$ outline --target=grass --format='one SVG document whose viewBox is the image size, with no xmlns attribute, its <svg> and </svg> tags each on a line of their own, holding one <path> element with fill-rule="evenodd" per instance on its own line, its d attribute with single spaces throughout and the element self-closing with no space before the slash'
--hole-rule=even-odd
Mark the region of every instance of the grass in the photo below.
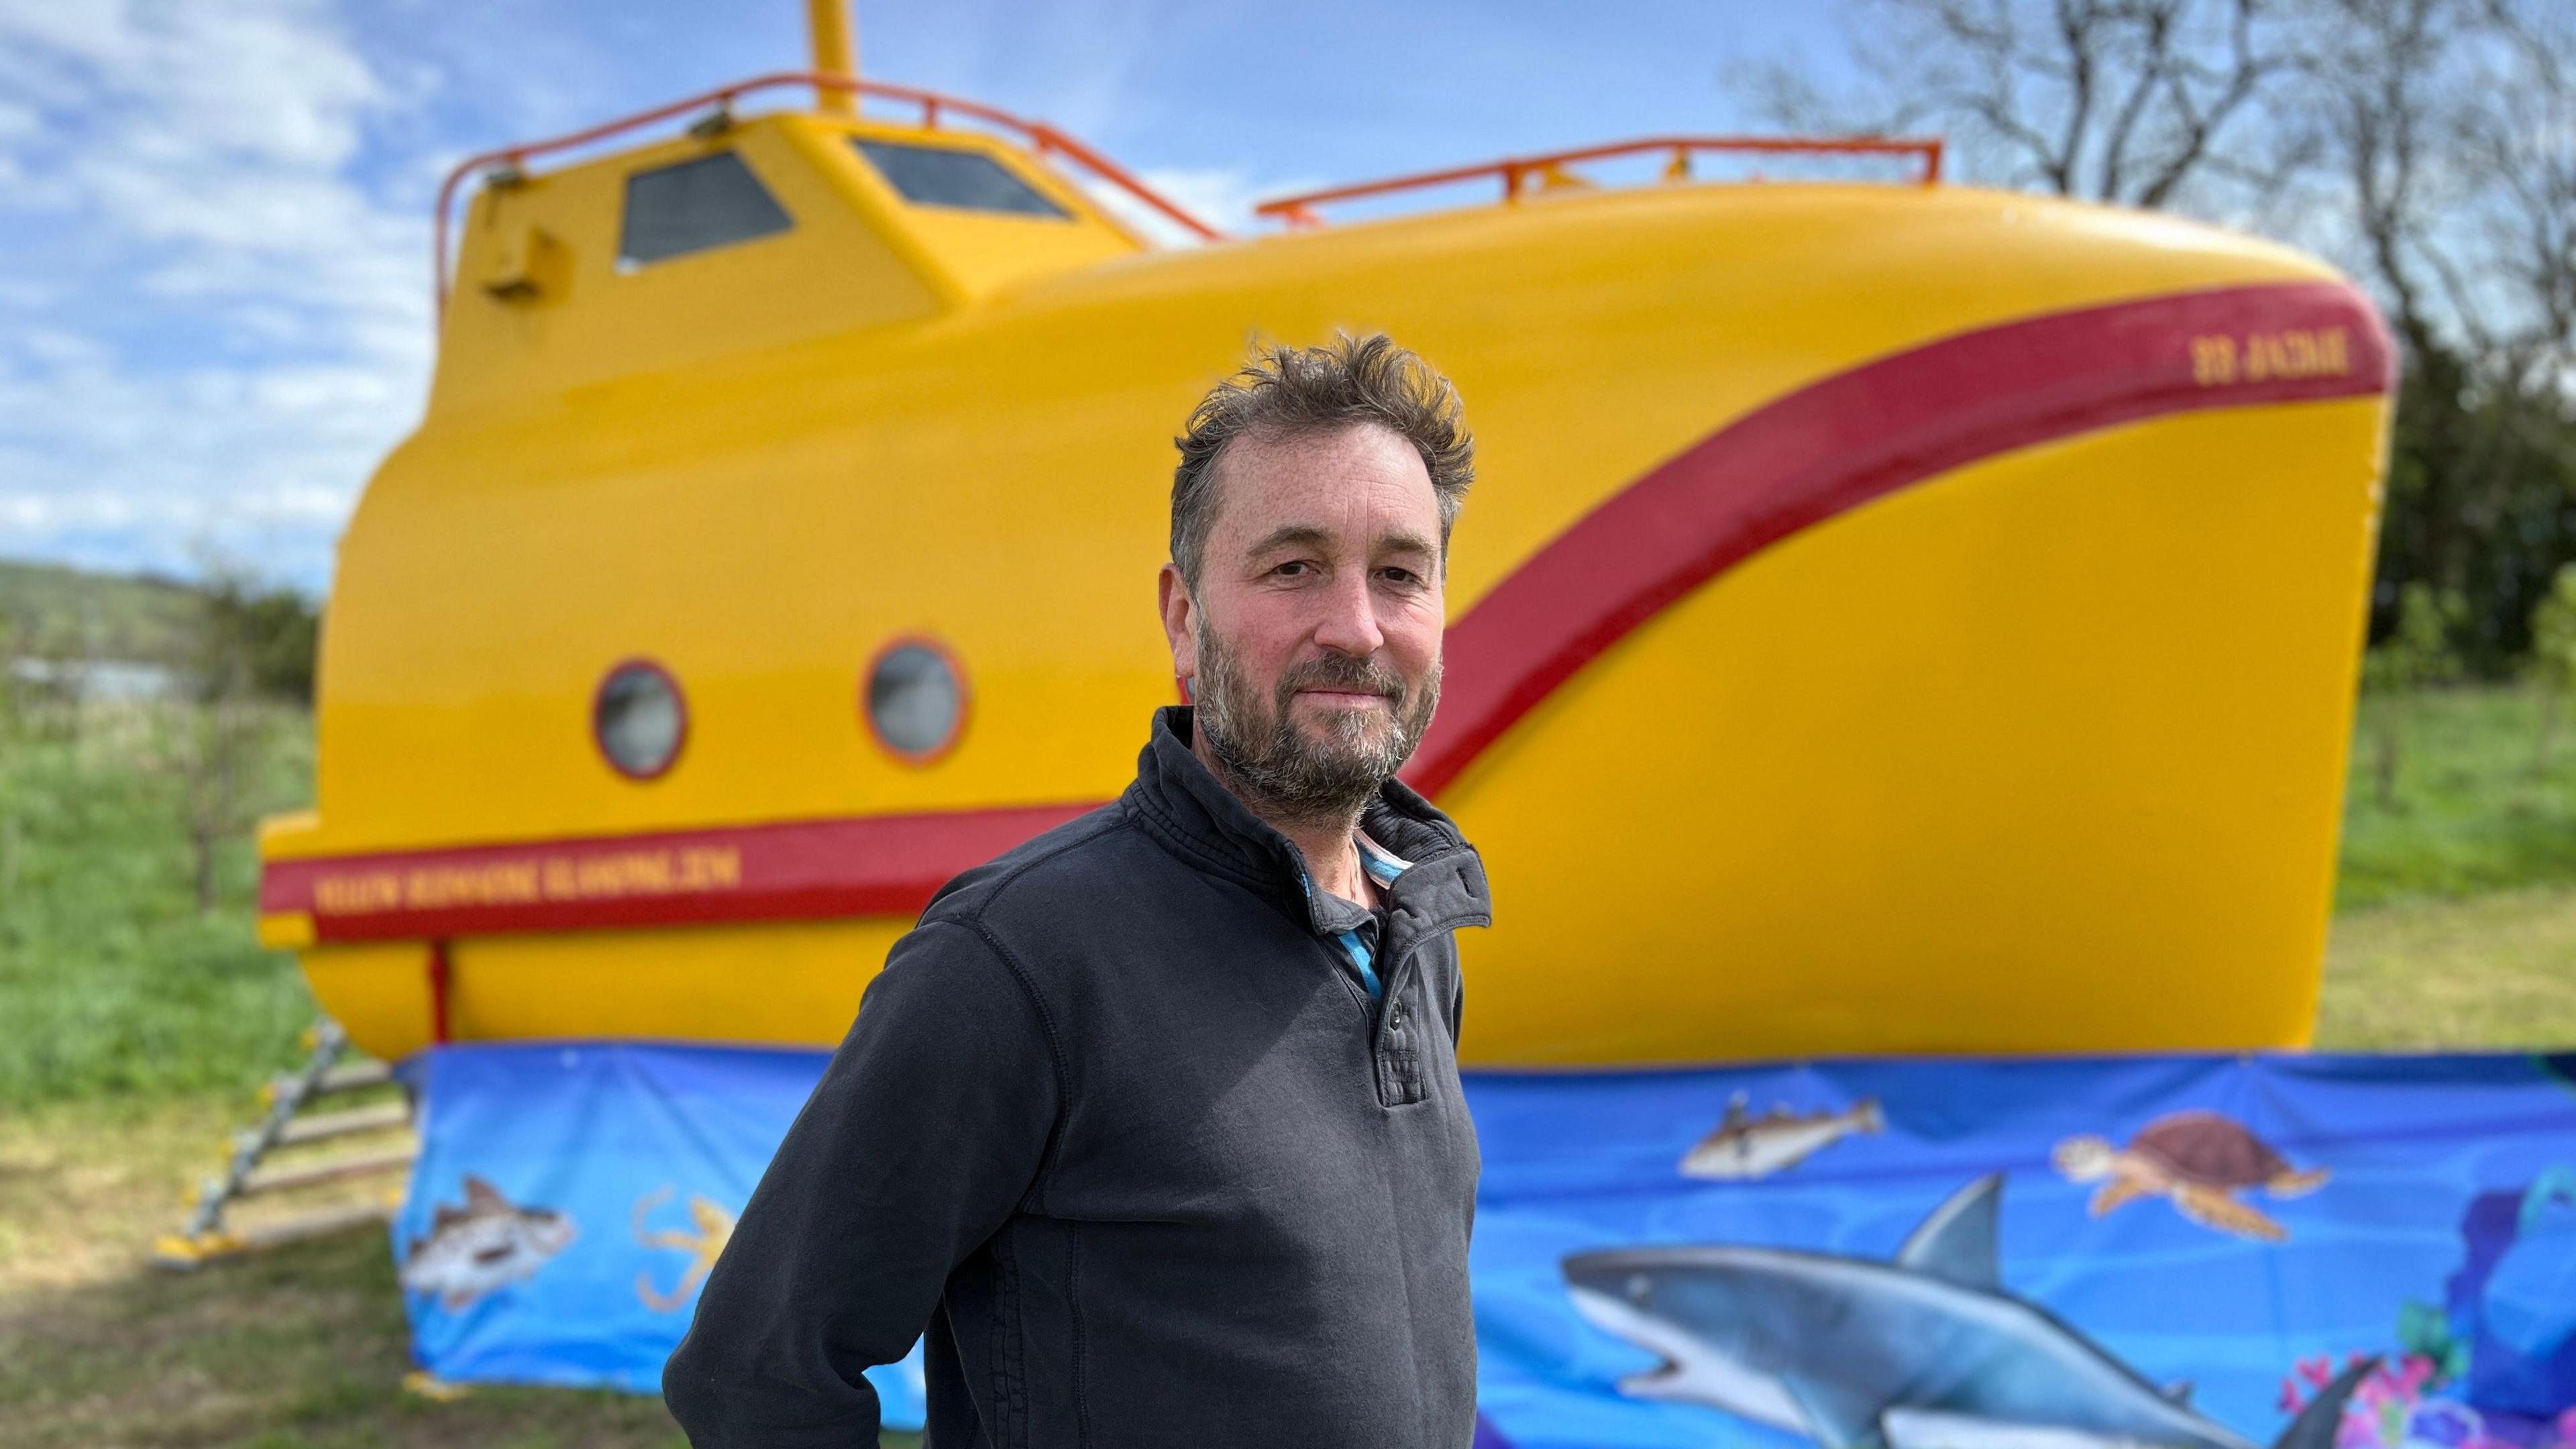
<svg viewBox="0 0 2576 1449">
<path fill-rule="evenodd" d="M 2422 898 L 2345 913 L 2334 923 L 2324 995 L 2318 1016 L 2317 1047 L 2327 1050 L 2576 1049 L 2576 886 L 2536 886 L 2460 900 Z"/>
<path fill-rule="evenodd" d="M 185 838 L 187 779 L 175 762 L 172 718 L 130 706 L 0 733 L 0 1031 L 0 1422 L 15 1445 L 360 1446 L 675 1446 L 685 1441 L 657 1400 L 615 1394 L 481 1388 L 452 1403 L 407 1393 L 408 1332 L 384 1232 L 364 1229 L 175 1277 L 147 1266 L 149 1245 L 178 1226 L 186 1189 L 220 1160 L 226 1135 L 258 1113 L 251 1084 L 292 1062 L 315 1009 L 291 958 L 260 951 L 252 937 L 256 862 L 245 830 L 220 853 L 216 908 L 199 910 Z M 279 712 L 264 719 L 245 792 L 253 811 L 294 807 L 310 786 L 310 725 L 299 713 Z"/>
<path fill-rule="evenodd" d="M 0 1418 L 12 1446 L 430 1446 L 675 1446 L 685 1442 L 657 1400 L 604 1393 L 480 1388 L 457 1402 L 438 1402 L 403 1391 L 408 1334 L 384 1232 L 362 1229 L 175 1277 L 143 1266 L 142 1248 L 170 1225 L 178 1187 L 206 1161 L 230 1112 L 208 1098 L 154 1102 L 51 1104 L 0 1122 Z"/>
<path fill-rule="evenodd" d="M 244 825 L 218 850 L 216 908 L 199 910 L 187 837 L 189 789 L 178 714 L 161 707 L 118 706 L 39 728 L 24 720 L 0 720 L 0 1022 L 0 1108 L 107 1095 L 234 1089 L 281 1065 L 314 1008 L 290 957 L 262 951 L 252 935 L 257 865 L 246 822 L 260 812 L 296 806 L 310 797 L 311 729 L 303 712 L 276 707 L 253 717 L 238 809 Z"/>
<path fill-rule="evenodd" d="M 2435 692 L 2402 702 L 2367 701 L 2352 752 L 2325 994 L 2319 1010 L 2317 1043 L 2328 1050 L 2407 1050 L 2576 1046 L 2576 707 L 2545 760 L 2539 749 L 2542 702 L 2525 688 L 2485 686 Z M 2379 736 L 2393 725 L 2399 742 L 2393 799 L 2381 800 L 2377 775 Z"/>
<path fill-rule="evenodd" d="M 254 862 L 245 833 L 221 855 L 216 909 L 198 911 L 183 843 L 185 779 L 173 766 L 167 723 L 133 708 L 90 719 L 79 733 L 0 732 L 0 1325 L 0 1422 L 10 1445 L 423 1446 L 674 1446 L 682 1439 L 657 1401 L 611 1394 L 480 1388 L 452 1403 L 406 1393 L 407 1335 L 384 1233 L 362 1230 L 174 1278 L 144 1265 L 150 1242 L 176 1225 L 185 1187 L 214 1163 L 224 1134 L 256 1113 L 249 1085 L 292 1061 L 313 1008 L 291 961 L 251 944 Z M 2533 770 L 2537 702 L 2517 690 L 2471 689 L 2431 697 L 2410 708 L 2395 802 L 2375 799 L 2368 739 L 2357 749 L 2318 1044 L 2344 1050 L 2576 1045 L 2576 721 L 2551 770 Z M 250 791 L 261 810 L 301 804 L 310 774 L 310 727 L 296 714 L 269 719 Z"/>
<path fill-rule="evenodd" d="M 407 1392 L 408 1334 L 385 1231 L 365 1228 L 173 1276 L 145 1265 L 148 1244 L 173 1226 L 182 1190 L 217 1154 L 223 1133 L 254 1110 L 247 1092 L 57 1102 L 0 1115 L 0 1423 L 9 1446 L 256 1446 L 260 1449 L 336 1449 L 340 1446 L 511 1446 L 520 1449 L 674 1449 L 685 1440 L 657 1399 L 611 1393 L 479 1386 L 450 1403 Z M 917 1449 L 912 1436 L 887 1435 L 887 1449 Z"/>
<path fill-rule="evenodd" d="M 2454 898 L 2541 884 L 2576 883 L 2576 702 L 2571 702 L 2545 769 L 2537 752 L 2542 707 L 2535 693 L 2517 687 L 2475 687 L 2429 693 L 2393 707 L 2386 701 L 2368 701 L 2353 747 L 2336 899 L 2339 911 L 2425 897 Z M 2394 800 L 2379 799 L 2375 766 L 2379 733 L 2393 721 L 2400 743 Z"/>
</svg>

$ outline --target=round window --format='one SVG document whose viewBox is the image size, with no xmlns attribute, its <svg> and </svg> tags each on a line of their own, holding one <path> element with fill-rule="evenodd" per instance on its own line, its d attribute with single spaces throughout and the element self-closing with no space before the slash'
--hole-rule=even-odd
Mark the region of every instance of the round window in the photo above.
<svg viewBox="0 0 2576 1449">
<path fill-rule="evenodd" d="M 659 665 L 646 661 L 632 661 L 616 666 L 601 683 L 593 704 L 595 741 L 612 766 L 632 779 L 652 779 L 669 770 L 686 740 L 687 711 L 675 679 Z"/>
<path fill-rule="evenodd" d="M 957 743 L 967 710 L 968 694 L 963 674 L 949 650 L 932 640 L 900 639 L 882 649 L 868 670 L 864 690 L 864 712 L 872 734 L 885 749 L 912 764 L 926 764 L 944 755 Z"/>
</svg>

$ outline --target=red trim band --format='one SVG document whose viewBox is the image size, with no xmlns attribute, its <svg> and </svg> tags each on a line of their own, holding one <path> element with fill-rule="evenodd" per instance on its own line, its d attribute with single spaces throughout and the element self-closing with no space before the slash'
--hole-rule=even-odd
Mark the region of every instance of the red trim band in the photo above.
<svg viewBox="0 0 2576 1449">
<path fill-rule="evenodd" d="M 1427 795 L 1439 793 L 1530 710 L 1628 632 L 1765 546 L 1893 491 L 1986 457 L 2148 417 L 2207 409 L 2380 394 L 2390 388 L 2394 354 L 2373 308 L 2349 285 L 2322 281 L 2190 293 L 2032 318 L 1937 341 L 1816 382 L 1741 417 L 1612 496 L 1531 557 L 1448 630 L 1443 706 L 1404 778 Z M 1092 807 L 1061 805 L 843 819 L 544 843 L 269 862 L 260 892 L 263 913 L 310 913 L 319 941 L 914 913 L 952 876 Z"/>
<path fill-rule="evenodd" d="M 947 879 L 1089 809 L 1089 803 L 856 818 L 491 846 L 270 861 L 264 871 L 259 899 L 262 914 L 309 913 L 318 940 L 411 939 L 498 933 L 916 913 Z"/>
</svg>

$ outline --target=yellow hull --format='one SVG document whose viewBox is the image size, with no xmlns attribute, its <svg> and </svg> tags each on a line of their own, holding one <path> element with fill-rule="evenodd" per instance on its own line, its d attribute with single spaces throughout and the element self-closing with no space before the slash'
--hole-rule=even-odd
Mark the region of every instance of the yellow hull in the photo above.
<svg viewBox="0 0 2576 1449">
<path fill-rule="evenodd" d="M 1974 191 L 1752 185 L 1592 194 L 1169 254 L 1142 254 L 1083 206 L 1061 231 L 988 236 L 890 197 L 839 140 L 890 128 L 789 115 L 488 193 L 475 204 L 429 417 L 375 478 L 345 540 L 323 650 L 319 811 L 269 828 L 266 937 L 300 949 L 323 1004 L 379 1053 L 454 1038 L 607 1035 L 830 1043 L 936 865 L 1119 790 L 1171 678 L 1151 606 L 1175 424 L 1254 332 L 1295 340 L 1384 328 L 1452 374 L 1468 402 L 1483 478 L 1455 540 L 1452 691 L 1424 776 L 1489 860 L 1499 924 L 1463 943 L 1473 995 L 1464 1055 L 1475 1063 L 1597 1063 L 1920 1050 L 2031 1051 L 2259 1047 L 2303 1040 L 2316 992 L 2386 419 L 2377 326 L 2322 267 L 2278 248 L 2165 220 Z M 797 231 L 629 274 L 610 267 L 619 176 L 713 144 L 734 148 L 786 202 Z M 967 671 L 974 708 L 957 748 L 921 766 L 879 747 L 860 718 L 860 671 L 889 639 L 936 638 Z M 669 771 L 639 782 L 603 762 L 589 724 L 602 673 L 637 656 L 663 666 L 686 695 L 687 744 Z M 546 232 L 553 290 L 532 303 L 469 287 L 527 227 Z M 1600 619 L 1598 643 L 1538 650 L 1559 613 Z M 1876 447 L 1903 476 L 1815 481 Z M 1927 386 L 1967 400 L 1885 427 Z M 1672 588 L 1621 590 L 1629 552 Z M 1733 492 L 1777 487 L 1780 507 L 1747 513 Z"/>
</svg>

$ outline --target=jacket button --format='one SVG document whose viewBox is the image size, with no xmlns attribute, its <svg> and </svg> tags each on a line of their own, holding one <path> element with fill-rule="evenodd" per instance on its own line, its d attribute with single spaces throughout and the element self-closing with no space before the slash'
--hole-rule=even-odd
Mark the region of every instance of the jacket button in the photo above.
<svg viewBox="0 0 2576 1449">
<path fill-rule="evenodd" d="M 1390 1027 L 1396 1031 L 1401 1031 L 1404 1025 L 1405 1017 L 1404 1007 L 1400 1002 L 1392 1006 L 1390 1012 Z"/>
</svg>

